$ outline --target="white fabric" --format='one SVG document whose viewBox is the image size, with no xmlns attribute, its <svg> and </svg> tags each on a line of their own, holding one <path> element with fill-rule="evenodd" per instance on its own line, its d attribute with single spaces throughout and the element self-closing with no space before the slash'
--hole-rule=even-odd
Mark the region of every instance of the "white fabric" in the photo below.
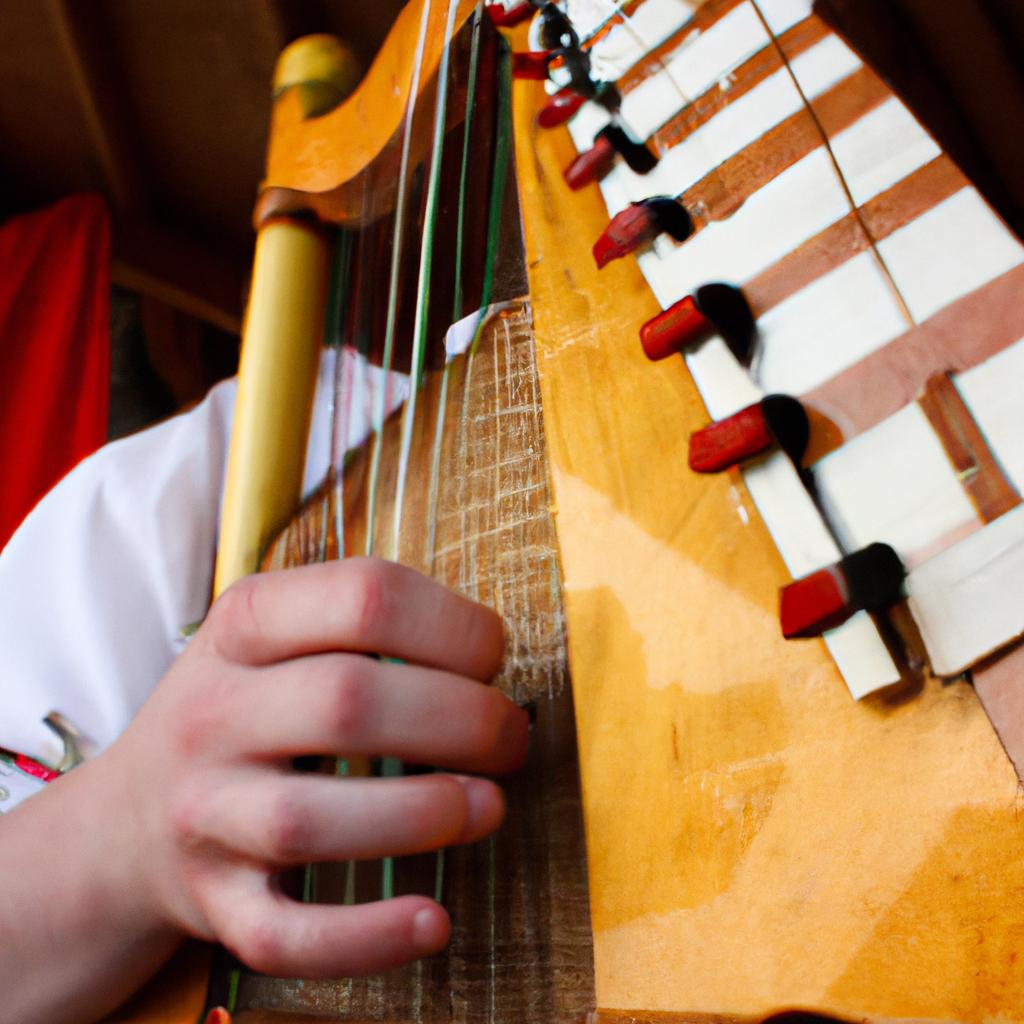
<svg viewBox="0 0 1024 1024">
<path fill-rule="evenodd" d="M 236 387 L 234 378 L 215 387 L 200 405 L 159 425 L 104 447 L 69 473 L 30 514 L 0 554 L 0 746 L 54 765 L 62 755 L 58 739 L 41 721 L 51 710 L 58 710 L 83 733 L 85 754 L 96 754 L 116 740 L 185 644 L 182 628 L 203 618 L 209 602 L 222 487 Z M 306 492 L 321 483 L 330 461 L 335 383 L 347 406 L 347 415 L 337 419 L 338 451 L 357 447 L 366 438 L 385 374 L 346 347 L 338 368 L 335 349 L 325 350 L 321 361 L 305 476 Z M 453 355 L 465 350 L 482 315 L 477 311 L 451 328 L 445 344 Z M 409 397 L 409 377 L 390 373 L 385 411 L 390 414 Z"/>
<path fill-rule="evenodd" d="M 0 745 L 53 764 L 61 757 L 59 742 L 41 720 L 51 710 L 59 710 L 85 734 L 88 754 L 102 751 L 121 733 L 185 644 L 181 628 L 202 618 L 208 606 L 222 485 L 236 386 L 231 379 L 219 385 L 193 410 L 101 449 L 74 469 L 37 505 L 0 554 Z M 335 370 L 334 350 L 327 350 L 322 361 L 306 476 L 307 488 L 321 480 L 329 459 L 330 413 Z M 342 372 L 362 378 L 362 394 L 348 434 L 349 446 L 365 435 L 366 419 L 357 412 L 368 409 L 382 374 L 348 352 Z M 405 379 L 394 374 L 393 406 L 406 397 Z"/>
<path fill-rule="evenodd" d="M 36 507 L 0 554 L 0 745 L 53 764 L 60 759 L 59 743 L 41 719 L 55 708 L 82 730 L 94 752 L 109 745 L 124 728 L 183 645 L 181 627 L 204 616 L 211 584 L 218 504 L 236 383 L 221 383 L 195 410 L 101 449 L 71 472 Z"/>
</svg>

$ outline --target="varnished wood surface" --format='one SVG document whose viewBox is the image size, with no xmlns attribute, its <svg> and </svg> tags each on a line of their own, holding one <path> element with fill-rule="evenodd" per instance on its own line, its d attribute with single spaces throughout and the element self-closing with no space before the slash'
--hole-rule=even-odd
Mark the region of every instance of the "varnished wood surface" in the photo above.
<svg viewBox="0 0 1024 1024">
<path fill-rule="evenodd" d="M 371 551 L 412 566 L 500 612 L 506 623 L 507 654 L 497 685 L 521 704 L 561 691 L 567 666 L 557 552 L 551 516 L 542 421 L 529 304 L 519 299 L 488 320 L 476 351 L 454 360 L 445 371 L 430 371 L 419 396 L 396 548 L 395 523 L 401 440 L 401 413 L 396 413 L 384 426 Z M 367 512 L 372 441 L 350 456 L 340 489 L 330 480 L 306 503 L 302 514 L 278 537 L 264 561 L 265 570 L 338 556 L 337 522 L 344 523 L 345 554 L 355 555 L 367 552 Z"/>
<path fill-rule="evenodd" d="M 575 154 L 565 131 L 538 132 L 532 118 L 543 97 L 536 84 L 521 82 L 516 91 L 517 145 L 540 373 L 561 559 L 585 801 L 598 1005 L 629 1019 L 639 1007 L 689 1018 L 720 1014 L 761 1016 L 791 1006 L 865 1019 L 1014 1020 L 1024 1014 L 1024 922 L 1022 918 L 1024 805 L 1015 776 L 970 686 L 930 682 L 910 700 L 853 702 L 820 641 L 785 643 L 778 634 L 776 593 L 789 577 L 738 474 L 700 479 L 686 469 L 687 436 L 708 419 L 682 361 L 647 364 L 636 341 L 638 327 L 658 309 L 633 260 L 620 260 L 598 273 L 588 250 L 608 219 L 596 188 L 570 194 L 559 174 Z"/>
<path fill-rule="evenodd" d="M 525 770 L 506 782 L 507 821 L 494 841 L 445 853 L 446 900 L 454 924 L 452 945 L 438 957 L 380 977 L 339 982 L 295 982 L 246 976 L 239 1006 L 283 1012 L 315 1011 L 339 1021 L 499 1024 L 581 1021 L 594 1004 L 586 873 L 571 700 L 565 682 L 564 632 L 529 306 L 519 299 L 486 321 L 477 350 L 450 363 L 443 393 L 444 371 L 431 371 L 418 397 L 411 472 L 407 480 L 398 549 L 393 549 L 401 420 L 398 413 L 385 425 L 373 535 L 375 552 L 399 559 L 498 609 L 506 620 L 508 652 L 497 685 L 516 700 L 532 704 L 536 712 L 530 760 Z M 341 500 L 345 551 L 356 554 L 366 550 L 369 444 L 348 460 L 339 490 L 329 479 L 267 553 L 264 569 L 338 557 L 337 502 Z"/>
<path fill-rule="evenodd" d="M 322 219 L 339 223 L 359 223 L 376 216 L 390 204 L 400 160 L 398 140 L 408 98 L 417 87 L 416 108 L 423 115 L 414 122 L 411 143 L 414 164 L 428 144 L 437 69 L 445 46 L 446 4 L 430 3 L 418 83 L 414 75 L 425 0 L 414 0 L 405 7 L 363 81 L 347 102 L 319 118 L 305 119 L 297 93 L 286 94 L 274 105 L 263 197 L 256 218 L 296 209 L 313 209 Z M 467 21 L 475 6 L 473 0 L 460 0 L 455 19 L 456 32 Z"/>
<path fill-rule="evenodd" d="M 449 1024 L 519 1024 L 523 1021 L 580 1024 L 594 1004 L 587 901 L 586 864 L 579 818 L 579 793 L 575 762 L 571 703 L 566 690 L 560 698 L 538 701 L 530 759 L 525 769 L 504 783 L 509 813 L 495 840 L 446 851 L 446 903 L 453 920 L 452 942 L 442 954 L 410 967 L 372 978 L 332 982 L 301 982 L 245 976 L 239 994 L 239 1010 L 280 1010 L 282 1024 L 298 1024 L 304 1013 L 317 1013 L 321 1019 L 349 1024 Z"/>
</svg>

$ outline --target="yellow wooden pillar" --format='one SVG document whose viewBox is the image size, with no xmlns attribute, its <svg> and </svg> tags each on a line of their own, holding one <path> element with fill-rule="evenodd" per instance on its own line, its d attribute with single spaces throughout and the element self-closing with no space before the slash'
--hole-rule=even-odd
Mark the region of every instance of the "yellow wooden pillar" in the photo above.
<svg viewBox="0 0 1024 1024">
<path fill-rule="evenodd" d="M 252 288 L 244 328 L 238 390 L 226 478 L 214 587 L 215 597 L 238 578 L 256 571 L 261 553 L 276 532 L 286 524 L 299 503 L 324 320 L 328 256 L 326 240 L 319 229 L 300 220 L 272 219 L 261 227 L 257 239 Z"/>
<path fill-rule="evenodd" d="M 263 549 L 294 513 L 299 504 L 325 312 L 329 255 L 324 233 L 309 218 L 271 216 L 259 225 L 252 283 L 244 327 L 238 390 L 226 478 L 214 587 L 214 598 L 239 578 L 256 571 Z M 291 91 L 298 94 L 304 118 L 319 116 L 342 101 L 358 83 L 358 65 L 351 51 L 332 36 L 316 35 L 296 40 L 281 53 L 274 74 L 275 103 Z"/>
</svg>

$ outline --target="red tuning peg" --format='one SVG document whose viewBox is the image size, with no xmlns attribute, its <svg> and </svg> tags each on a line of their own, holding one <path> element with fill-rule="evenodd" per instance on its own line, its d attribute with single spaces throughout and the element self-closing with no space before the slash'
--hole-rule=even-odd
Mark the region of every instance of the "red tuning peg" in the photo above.
<svg viewBox="0 0 1024 1024">
<path fill-rule="evenodd" d="M 782 588 L 780 596 L 780 620 L 783 634 L 787 639 L 818 636 L 840 625 L 861 610 L 879 610 L 900 601 L 906 570 L 895 551 L 887 544 L 875 543 L 845 557 L 839 561 L 793 582 Z"/>
<path fill-rule="evenodd" d="M 715 326 L 699 309 L 694 296 L 689 294 L 646 322 L 640 329 L 641 347 L 649 360 L 658 361 L 678 353 L 716 333 Z"/>
<path fill-rule="evenodd" d="M 585 97 L 570 87 L 566 87 L 553 94 L 538 114 L 537 121 L 538 125 L 543 128 L 553 128 L 566 123 L 574 116 L 586 101 Z"/>
<path fill-rule="evenodd" d="M 635 141 L 618 125 L 608 124 L 595 136 L 593 147 L 577 157 L 564 173 L 566 180 L 574 190 L 601 178 L 611 169 L 615 154 L 620 154 L 628 166 L 638 174 L 647 174 L 657 165 L 657 157 L 646 145 Z"/>
<path fill-rule="evenodd" d="M 625 256 L 651 241 L 664 231 L 678 241 L 684 241 L 693 231 L 692 220 L 684 207 L 670 197 L 654 197 L 628 206 L 614 217 L 594 245 L 592 250 L 598 268 L 602 268 L 615 259 Z"/>
<path fill-rule="evenodd" d="M 537 8 L 527 0 L 527 2 L 523 2 L 507 7 L 501 3 L 494 3 L 486 5 L 486 12 L 495 26 L 501 28 L 511 28 L 529 19 L 536 12 Z"/>
<path fill-rule="evenodd" d="M 696 472 L 711 473 L 724 471 L 777 445 L 797 464 L 806 450 L 810 431 L 806 410 L 798 400 L 786 395 L 769 395 L 759 402 L 747 407 L 724 419 L 713 423 L 693 433 L 690 439 L 688 458 L 690 468 Z"/>
<path fill-rule="evenodd" d="M 533 80 L 546 80 L 548 76 L 548 64 L 554 55 L 549 51 L 521 51 L 512 53 L 512 73 L 514 78 Z"/>
<path fill-rule="evenodd" d="M 760 403 L 755 403 L 720 421 L 715 422 L 691 435 L 688 454 L 689 467 L 696 472 L 711 473 L 725 470 L 772 447 L 774 439 Z"/>
<path fill-rule="evenodd" d="M 711 283 L 698 288 L 695 293 L 684 297 L 645 323 L 640 330 L 641 345 L 648 358 L 655 361 L 669 357 L 715 334 L 720 334 L 741 363 L 748 365 L 755 332 L 755 321 L 748 302 L 740 289 L 721 283 Z"/>
<path fill-rule="evenodd" d="M 592 148 L 578 155 L 563 173 L 566 182 L 574 192 L 604 177 L 612 167 L 616 152 L 610 141 L 606 137 L 598 136 Z"/>
</svg>

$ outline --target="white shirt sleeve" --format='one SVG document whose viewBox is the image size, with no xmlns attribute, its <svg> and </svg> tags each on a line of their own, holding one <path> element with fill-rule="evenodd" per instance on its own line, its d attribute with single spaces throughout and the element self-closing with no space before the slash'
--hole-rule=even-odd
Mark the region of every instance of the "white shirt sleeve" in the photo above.
<svg viewBox="0 0 1024 1024">
<path fill-rule="evenodd" d="M 77 466 L 36 506 L 0 554 L 0 745 L 53 764 L 61 757 L 59 741 L 41 721 L 50 710 L 58 710 L 84 733 L 87 751 L 100 752 L 119 735 L 184 645 L 181 628 L 203 617 L 209 601 L 221 487 L 236 385 L 234 379 L 220 384 L 194 410 L 107 446 Z"/>
<path fill-rule="evenodd" d="M 60 743 L 42 721 L 50 711 L 57 710 L 83 733 L 85 755 L 98 753 L 115 741 L 185 645 L 182 628 L 203 618 L 209 604 L 223 480 L 236 387 L 233 379 L 220 384 L 193 410 L 105 447 L 78 465 L 36 506 L 0 554 L 0 746 L 53 765 L 61 759 Z M 409 393 L 407 377 L 398 373 L 386 375 L 346 348 L 339 366 L 334 348 L 323 351 L 305 473 L 307 491 L 322 480 L 331 459 L 331 434 L 337 430 L 341 451 L 364 441 L 382 392 L 387 415 L 399 407 Z M 334 417 L 336 400 L 344 407 L 345 415 Z"/>
</svg>

